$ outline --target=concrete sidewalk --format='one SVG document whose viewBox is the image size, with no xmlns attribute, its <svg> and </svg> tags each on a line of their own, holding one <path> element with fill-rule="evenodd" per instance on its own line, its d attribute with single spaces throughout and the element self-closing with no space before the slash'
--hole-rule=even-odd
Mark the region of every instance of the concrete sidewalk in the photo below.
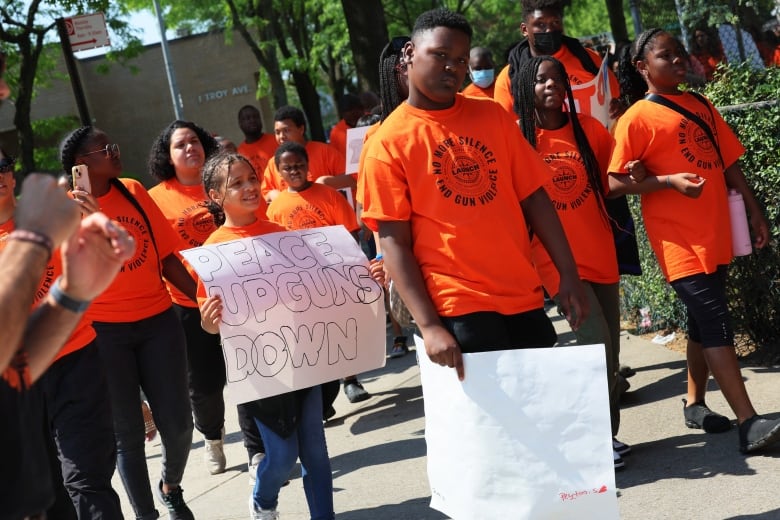
<svg viewBox="0 0 780 520">
<path fill-rule="evenodd" d="M 633 446 L 633 453 L 626 458 L 626 469 L 616 474 L 621 516 L 624 520 L 683 519 L 780 519 L 780 445 L 761 455 L 745 456 L 739 453 L 736 428 L 721 434 L 707 434 L 684 426 L 681 398 L 685 395 L 685 361 L 682 355 L 634 336 L 623 335 L 621 361 L 637 370 L 624 401 L 619 439 Z M 359 377 L 373 397 L 354 406 L 341 394 L 336 402 L 337 416 L 325 425 L 333 472 L 335 509 L 339 520 L 439 520 L 447 517 L 428 507 L 430 495 L 426 473 L 423 406 L 418 367 L 413 352 L 401 359 L 388 359 L 386 367 Z M 197 519 L 247 519 L 250 490 L 246 457 L 234 410 L 230 409 L 226 421 L 226 453 L 229 469 L 222 475 L 209 476 L 203 462 L 203 441 L 196 432 L 182 487 L 187 501 Z M 742 368 L 749 393 L 758 412 L 774 418 L 780 408 L 778 367 L 764 368 Z M 278 506 L 282 520 L 304 520 L 309 518 L 299 473 L 281 492 Z M 147 445 L 149 473 L 155 483 L 160 470 L 160 448 L 159 439 Z M 712 409 L 733 416 L 713 381 L 707 403 Z M 117 474 L 113 484 L 122 499 L 125 517 L 135 518 Z M 563 319 L 554 318 L 562 345 L 574 340 Z M 164 508 L 158 507 L 163 517 L 168 517 Z"/>
</svg>

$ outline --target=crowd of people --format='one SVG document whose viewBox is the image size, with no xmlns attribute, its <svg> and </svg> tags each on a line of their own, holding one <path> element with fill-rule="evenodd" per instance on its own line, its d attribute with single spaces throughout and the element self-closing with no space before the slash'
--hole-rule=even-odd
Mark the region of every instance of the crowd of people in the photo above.
<svg viewBox="0 0 780 520">
<path fill-rule="evenodd" d="M 676 37 L 661 29 L 646 30 L 620 56 L 619 67 L 606 73 L 614 99 L 605 106 L 594 83 L 604 58 L 564 33 L 564 3 L 551 0 L 523 0 L 520 28 L 524 39 L 509 51 L 508 64 L 496 75 L 492 52 L 472 43 L 472 29 L 465 17 L 442 8 L 420 14 L 410 35 L 391 39 L 379 57 L 380 95 L 345 95 L 329 144 L 307 140 L 304 112 L 290 105 L 276 109 L 272 134 L 263 132 L 261 113 L 255 106 L 240 107 L 237 123 L 245 138 L 237 147 L 191 121 L 172 121 L 151 144 L 147 171 L 158 183 L 147 191 L 140 182 L 122 177 L 120 146 L 99 129 L 90 125 L 70 131 L 59 148 L 63 171 L 84 167 L 90 183 L 64 191 L 47 176 L 29 174 L 16 201 L 13 158 L 0 149 L 0 270 L 17 284 L 0 288 L 4 337 L 0 345 L 0 405 L 9 425 L 0 437 L 10 449 L 10 462 L 0 469 L 3 518 L 122 518 L 118 497 L 110 482 L 116 466 L 137 520 L 158 518 L 155 498 L 174 519 L 192 519 L 182 488 L 195 428 L 203 437 L 206 472 L 224 473 L 225 365 L 219 335 L 223 301 L 207 291 L 179 253 L 184 249 L 280 231 L 342 224 L 370 256 L 372 272 L 413 318 L 431 361 L 452 368 L 465 380 L 463 353 L 554 346 L 557 336 L 545 310 L 545 293 L 568 320 L 579 344 L 604 343 L 615 470 L 623 468 L 631 447 L 617 439 L 620 422 L 620 275 L 639 274 L 637 250 L 625 194 L 639 194 L 649 240 L 666 278 L 688 312 L 688 388 L 682 405 L 685 425 L 713 434 L 732 429 L 731 419 L 708 408 L 704 395 L 712 374 L 736 417 L 739 450 L 748 454 L 780 441 L 780 421 L 759 416 L 750 401 L 735 353 L 726 289 L 727 268 L 732 257 L 727 190 L 737 190 L 744 200 L 756 249 L 769 243 L 769 225 L 738 164 L 745 149 L 707 98 L 681 89 L 694 58 L 709 80 L 724 55 L 705 30 L 697 31 L 691 55 Z M 333 482 L 322 422 L 336 414 L 332 404 L 341 386 L 351 403 L 371 398 L 355 374 L 345 379 L 239 405 L 237 410 L 252 488 L 249 500 L 250 519 L 279 519 L 279 493 L 299 457 L 311 519 L 334 519 Z M 162 444 L 162 475 L 151 479 L 146 466 L 147 404 Z M 345 174 L 348 129 L 368 124 L 357 174 Z M 392 314 L 394 358 L 407 353 L 406 336 Z"/>
</svg>

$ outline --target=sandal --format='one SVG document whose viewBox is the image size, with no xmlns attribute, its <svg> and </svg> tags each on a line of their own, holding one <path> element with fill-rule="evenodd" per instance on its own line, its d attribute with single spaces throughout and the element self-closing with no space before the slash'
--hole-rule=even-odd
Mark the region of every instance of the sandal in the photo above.
<svg viewBox="0 0 780 520">
<path fill-rule="evenodd" d="M 153 441 L 157 434 L 157 429 L 153 417 L 152 412 L 147 401 L 142 401 L 141 407 L 144 421 L 146 442 Z"/>
</svg>

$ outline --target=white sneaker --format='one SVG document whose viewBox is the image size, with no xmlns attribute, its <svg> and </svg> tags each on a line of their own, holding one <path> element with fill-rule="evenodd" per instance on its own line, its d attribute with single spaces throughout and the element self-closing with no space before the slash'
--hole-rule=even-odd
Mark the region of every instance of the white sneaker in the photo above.
<svg viewBox="0 0 780 520">
<path fill-rule="evenodd" d="M 253 494 L 250 494 L 249 499 L 250 520 L 279 520 L 280 517 L 278 511 L 274 509 L 267 510 L 255 508 Z M 257 454 L 260 455 L 265 455 L 263 454 Z"/>
<path fill-rule="evenodd" d="M 213 475 L 223 473 L 226 468 L 226 459 L 223 447 L 223 439 L 209 440 L 205 439 L 205 462 L 209 473 Z"/>
<path fill-rule="evenodd" d="M 253 488 L 256 482 L 257 472 L 258 466 L 265 456 L 265 453 L 256 453 L 248 465 L 248 469 L 250 484 Z"/>
</svg>

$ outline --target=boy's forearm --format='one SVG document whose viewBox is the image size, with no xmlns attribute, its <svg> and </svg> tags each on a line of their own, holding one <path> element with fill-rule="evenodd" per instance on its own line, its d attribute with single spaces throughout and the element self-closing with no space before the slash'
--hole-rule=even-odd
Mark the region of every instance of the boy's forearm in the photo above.
<svg viewBox="0 0 780 520">
<path fill-rule="evenodd" d="M 6 368 L 20 346 L 33 303 L 35 290 L 39 283 L 48 259 L 48 251 L 37 245 L 29 242 L 10 240 L 0 255 L 0 279 L 5 281 L 0 287 L 0 300 L 3 310 L 0 314 L 0 328 L 3 332 L 3 338 L 0 344 L 0 373 Z"/>
</svg>

